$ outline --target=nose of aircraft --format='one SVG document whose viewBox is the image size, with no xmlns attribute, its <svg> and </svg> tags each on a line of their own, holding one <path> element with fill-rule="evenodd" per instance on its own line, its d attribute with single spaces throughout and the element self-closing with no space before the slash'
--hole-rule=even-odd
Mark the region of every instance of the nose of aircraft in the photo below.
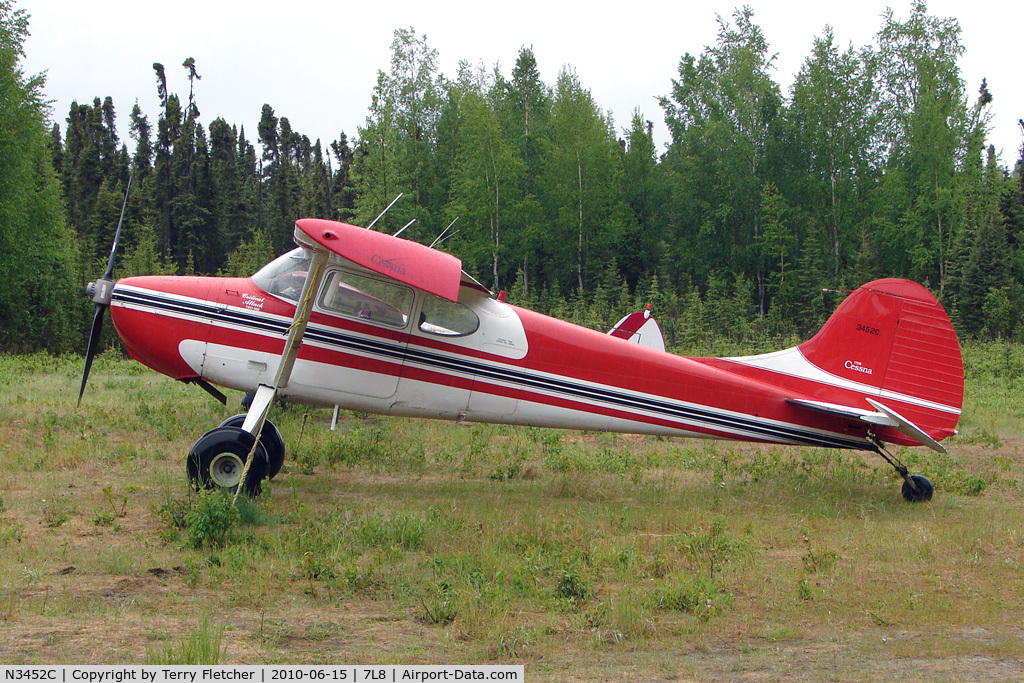
<svg viewBox="0 0 1024 683">
<path fill-rule="evenodd" d="M 134 359 L 161 373 L 176 379 L 181 379 L 200 376 L 201 368 L 193 368 L 183 359 L 179 349 L 184 340 L 207 341 L 209 323 L 203 321 L 203 311 L 210 306 L 205 303 L 210 289 L 210 278 L 166 276 L 144 276 L 120 279 L 112 288 L 111 301 L 111 313 L 114 325 L 128 352 Z"/>
</svg>

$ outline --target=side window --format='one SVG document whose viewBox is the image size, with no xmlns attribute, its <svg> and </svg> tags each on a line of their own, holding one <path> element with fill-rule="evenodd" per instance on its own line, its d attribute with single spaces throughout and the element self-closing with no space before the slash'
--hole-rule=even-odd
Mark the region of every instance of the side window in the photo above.
<svg viewBox="0 0 1024 683">
<path fill-rule="evenodd" d="M 430 334 L 442 336 L 465 336 L 471 334 L 479 328 L 479 319 L 475 313 L 464 305 L 452 302 L 433 295 L 425 295 L 423 305 L 419 318 L 418 328 L 422 331 Z"/>
<path fill-rule="evenodd" d="M 319 303 L 323 309 L 349 317 L 398 328 L 405 327 L 410 313 L 414 294 L 409 288 L 393 283 L 341 271 L 336 271 L 329 274 L 321 294 Z"/>
</svg>

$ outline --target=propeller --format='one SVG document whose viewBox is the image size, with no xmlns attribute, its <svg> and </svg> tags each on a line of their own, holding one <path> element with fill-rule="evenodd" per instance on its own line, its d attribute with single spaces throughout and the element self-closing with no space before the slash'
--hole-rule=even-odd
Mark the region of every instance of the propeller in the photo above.
<svg viewBox="0 0 1024 683">
<path fill-rule="evenodd" d="M 91 368 L 99 343 L 102 330 L 104 313 L 110 304 L 114 282 L 112 275 L 126 207 L 133 176 L 129 175 L 122 207 L 110 253 L 105 273 L 101 278 L 86 285 L 86 292 L 95 304 L 95 311 L 88 341 L 83 376 L 76 406 L 80 406 Z"/>
</svg>

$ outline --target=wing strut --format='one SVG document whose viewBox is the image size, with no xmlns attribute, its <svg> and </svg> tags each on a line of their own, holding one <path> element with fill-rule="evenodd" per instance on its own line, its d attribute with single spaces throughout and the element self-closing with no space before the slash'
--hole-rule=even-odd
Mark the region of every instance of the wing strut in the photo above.
<svg viewBox="0 0 1024 683">
<path fill-rule="evenodd" d="M 304 286 L 290 326 L 275 379 L 273 385 L 260 384 L 257 389 L 241 429 L 255 436 L 253 448 L 246 459 L 236 495 L 246 489 L 245 485 L 256 446 L 259 442 L 262 430 L 271 407 L 277 398 L 279 390 L 287 386 L 311 313 L 315 297 L 323 280 L 328 256 L 326 251 L 312 250 L 313 256 Z"/>
</svg>

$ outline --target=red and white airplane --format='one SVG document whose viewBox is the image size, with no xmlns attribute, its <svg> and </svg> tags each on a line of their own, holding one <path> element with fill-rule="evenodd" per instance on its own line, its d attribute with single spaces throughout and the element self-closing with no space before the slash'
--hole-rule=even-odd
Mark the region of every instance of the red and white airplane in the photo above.
<svg viewBox="0 0 1024 683">
<path fill-rule="evenodd" d="M 197 383 L 216 395 L 214 384 L 254 394 L 250 409 L 200 437 L 188 455 L 188 475 L 195 486 L 237 488 L 256 495 L 262 478 L 276 474 L 284 458 L 284 441 L 266 416 L 275 400 L 400 416 L 856 449 L 878 452 L 903 476 L 903 497 L 915 501 L 931 499 L 933 486 L 923 475 L 911 475 L 884 447 L 883 442 L 945 451 L 938 442 L 955 433 L 963 397 L 963 370 L 958 339 L 941 305 L 924 287 L 903 279 L 876 280 L 852 292 L 813 338 L 794 348 L 762 355 L 730 358 L 692 358 L 666 353 L 658 326 L 648 311 L 628 315 L 607 335 L 511 305 L 463 273 L 458 258 L 418 243 L 351 225 L 319 219 L 297 220 L 294 236 L 298 248 L 274 260 L 250 278 L 148 276 L 112 281 L 110 271 L 95 285 L 96 337 L 104 307 L 110 306 L 117 331 L 133 359 L 175 379 Z M 95 349 L 91 339 L 86 374 Z"/>
</svg>

